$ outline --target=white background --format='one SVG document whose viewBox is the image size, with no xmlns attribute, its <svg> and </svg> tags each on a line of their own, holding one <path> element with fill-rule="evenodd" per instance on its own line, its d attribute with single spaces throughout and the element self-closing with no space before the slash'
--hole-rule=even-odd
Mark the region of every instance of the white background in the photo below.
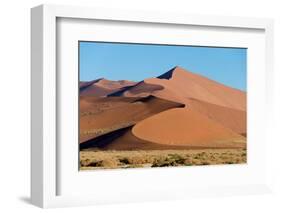
<svg viewBox="0 0 281 213">
<path fill-rule="evenodd" d="M 78 4 L 72 0 L 41 1 L 33 0 L 11 0 L 1 3 L 0 12 L 1 20 L 0 47 L 1 79 L 0 86 L 1 96 L 0 113 L 1 151 L 0 155 L 1 161 L 0 190 L 0 212 L 36 212 L 41 210 L 29 204 L 29 197 L 30 159 L 29 155 L 30 143 L 30 114 L 29 110 L 30 104 L 30 43 L 29 39 L 30 33 L 30 13 L 29 8 L 42 3 Z M 281 17 L 279 1 L 267 0 L 247 0 L 214 0 L 210 1 L 196 0 L 192 1 L 184 0 L 165 1 L 161 0 L 143 0 L 139 1 L 105 0 L 98 1 L 92 0 L 80 0 L 78 5 L 87 6 L 95 6 L 128 9 L 150 10 L 166 12 L 182 12 L 194 14 L 208 14 L 242 16 L 267 17 L 275 18 L 275 100 L 275 128 L 273 132 L 277 136 L 280 128 L 278 126 L 281 116 L 281 64 L 280 60 L 281 52 Z M 268 195 L 215 198 L 210 199 L 205 198 L 182 201 L 113 205 L 106 206 L 86 207 L 67 209 L 68 212 L 75 212 L 79 211 L 88 212 L 173 212 L 181 211 L 206 212 L 281 212 L 281 170 L 280 166 L 281 160 L 281 141 L 272 141 L 274 169 L 276 168 L 274 180 L 275 180 L 274 194 Z M 59 212 L 64 209 L 55 209 L 46 211 Z"/>
<path fill-rule="evenodd" d="M 59 150 L 59 182 L 57 191 L 59 195 L 91 195 L 97 201 L 124 200 L 144 199 L 153 200 L 163 198 L 171 194 L 175 197 L 180 191 L 187 192 L 192 195 L 192 191 L 199 191 L 199 187 L 206 188 L 210 192 L 211 187 L 236 186 L 236 190 L 244 185 L 264 184 L 266 175 L 264 161 L 266 142 L 264 138 L 264 124 L 255 121 L 264 121 L 265 96 L 264 65 L 265 40 L 264 30 L 238 30 L 232 31 L 220 28 L 180 26 L 171 27 L 164 25 L 127 23 L 121 22 L 107 22 L 72 19 L 60 19 L 57 23 L 57 47 L 58 51 L 57 58 L 59 63 L 57 71 L 59 84 L 58 88 L 58 113 L 57 118 L 60 122 L 57 127 L 60 133 L 58 138 Z M 247 165 L 219 166 L 197 167 L 174 168 L 167 172 L 167 168 L 150 170 L 146 169 L 130 171 L 119 170 L 102 172 L 79 172 L 77 161 L 72 161 L 68 159 L 78 159 L 77 144 L 78 130 L 77 111 L 78 113 L 77 74 L 78 61 L 77 56 L 78 49 L 77 40 L 92 41 L 103 41 L 128 42 L 174 44 L 234 47 L 247 47 L 247 81 L 248 85 L 247 90 L 248 99 L 247 104 L 249 111 L 247 115 L 248 130 L 247 147 L 249 151 L 247 158 Z M 107 186 L 100 184 L 104 182 Z"/>
</svg>

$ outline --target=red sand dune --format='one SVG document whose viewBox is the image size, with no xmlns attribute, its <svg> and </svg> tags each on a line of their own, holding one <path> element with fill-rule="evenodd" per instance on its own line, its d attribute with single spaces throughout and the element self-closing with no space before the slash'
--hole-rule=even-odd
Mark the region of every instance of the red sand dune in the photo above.
<svg viewBox="0 0 281 213">
<path fill-rule="evenodd" d="M 109 81 L 104 79 L 100 79 L 90 82 L 81 82 L 80 87 L 80 143 L 86 147 L 97 146 L 106 149 L 126 150 L 137 149 L 170 149 L 175 148 L 179 149 L 192 148 L 246 148 L 246 138 L 241 135 L 246 135 L 246 93 L 185 70 L 179 67 L 176 67 L 156 78 L 150 78 L 138 83 L 126 81 Z M 178 108 L 185 106 L 185 108 Z"/>
<path fill-rule="evenodd" d="M 117 81 L 112 81 L 102 78 L 103 79 L 98 79 L 93 81 L 87 82 L 80 82 L 80 96 L 90 96 L 101 97 L 106 96 L 114 92 L 116 92 L 125 87 L 132 86 L 136 84 L 135 82 L 123 80 Z"/>
<path fill-rule="evenodd" d="M 135 86 L 126 87 L 123 89 L 118 91 L 108 95 L 111 96 L 115 96 L 134 97 L 145 97 L 150 95 L 153 94 L 154 91 L 163 90 L 164 88 L 163 86 L 155 84 L 150 84 L 145 81 L 147 80 L 145 80 L 133 85 Z"/>
<path fill-rule="evenodd" d="M 80 96 L 80 100 L 79 104 L 80 108 L 80 113 L 82 113 L 91 112 L 92 114 L 95 112 L 101 112 L 108 109 L 112 109 L 113 108 L 122 106 L 135 101 L 140 98 L 136 97 L 137 98 L 116 97 L 105 97 L 85 96 Z"/>
<path fill-rule="evenodd" d="M 172 109 L 162 112 L 143 120 L 144 121 L 139 122 L 133 127 L 132 132 L 137 138 L 154 143 L 166 145 L 171 145 L 195 147 L 226 148 L 244 148 L 246 144 L 245 143 L 244 137 L 217 123 L 209 119 L 205 116 L 191 109 Z"/>
<path fill-rule="evenodd" d="M 189 99 L 187 107 L 197 111 L 198 112 L 206 116 L 210 119 L 217 122 L 226 127 L 239 134 L 244 135 L 247 131 L 246 126 L 246 122 L 247 116 L 245 111 L 229 108 L 201 101 L 194 99 Z"/>
<path fill-rule="evenodd" d="M 121 128 L 128 127 L 133 125 L 139 121 L 144 119 L 150 116 L 169 109 L 177 107 L 183 107 L 183 104 L 173 102 L 150 96 L 143 98 L 133 98 L 132 101 L 134 102 L 128 102 L 128 98 L 124 98 L 126 102 L 121 103 L 108 101 L 106 103 L 109 108 L 100 111 L 96 113 L 96 108 L 102 109 L 94 105 L 92 110 L 85 112 L 92 112 L 94 113 L 89 113 L 85 116 L 80 115 L 80 142 L 83 142 L 100 135 L 101 134 L 92 134 L 92 130 L 98 130 L 102 133 L 107 133 Z M 82 108 L 89 110 L 84 102 L 83 104 Z"/>
<path fill-rule="evenodd" d="M 144 84 L 137 84 L 134 86 L 123 92 L 122 96 L 134 97 L 139 95 L 137 91 L 141 91 L 140 94 L 142 95 L 146 93 L 147 95 L 151 94 L 155 96 L 178 102 L 186 103 L 188 98 L 193 98 L 204 101 L 210 103 L 222 106 L 240 110 L 246 110 L 246 93 L 237 89 L 232 88 L 219 83 L 197 74 L 190 72 L 179 67 L 175 67 L 166 73 L 162 75 L 157 78 L 151 78 L 144 80 Z M 159 88 L 160 85 L 164 89 L 152 89 L 152 85 L 154 85 L 154 88 Z M 147 89 L 147 84 L 149 86 Z"/>
<path fill-rule="evenodd" d="M 125 128 L 116 130 L 104 135 L 99 136 L 83 142 L 84 143 L 80 143 L 80 149 L 85 149 L 98 148 L 106 150 L 157 150 L 174 149 L 178 149 L 179 147 L 180 146 L 174 146 L 162 144 L 152 143 L 139 138 L 133 135 L 131 131 L 132 127 L 129 127 Z M 186 146 L 182 146 L 179 148 L 192 148 Z M 191 147 L 194 149 L 195 148 L 203 148 L 201 147 Z"/>
</svg>

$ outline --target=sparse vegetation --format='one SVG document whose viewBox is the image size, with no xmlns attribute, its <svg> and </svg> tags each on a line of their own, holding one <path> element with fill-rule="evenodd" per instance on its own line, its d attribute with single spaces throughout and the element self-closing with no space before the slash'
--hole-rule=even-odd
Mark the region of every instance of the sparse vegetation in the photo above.
<svg viewBox="0 0 281 213">
<path fill-rule="evenodd" d="M 165 167 L 206 165 L 229 164 L 239 164 L 246 163 L 246 149 L 210 149 L 206 150 L 162 150 L 140 151 L 97 151 L 99 150 L 91 151 L 80 151 L 80 170 L 103 169 L 126 168 L 134 168 L 161 167 Z"/>
<path fill-rule="evenodd" d="M 101 161 L 100 162 L 98 165 L 100 167 L 110 168 L 114 168 L 118 167 L 119 163 L 120 164 L 119 160 L 115 159 L 116 158 L 113 158 L 109 159 L 105 159 Z"/>
</svg>

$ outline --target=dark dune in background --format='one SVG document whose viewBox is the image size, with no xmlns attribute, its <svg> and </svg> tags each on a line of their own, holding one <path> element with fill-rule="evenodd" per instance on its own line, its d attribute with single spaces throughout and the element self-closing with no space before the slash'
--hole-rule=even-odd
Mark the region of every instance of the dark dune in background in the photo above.
<svg viewBox="0 0 281 213">
<path fill-rule="evenodd" d="M 87 96 L 104 97 L 112 93 L 116 92 L 125 87 L 132 86 L 136 84 L 135 82 L 123 80 L 119 81 L 112 81 L 102 78 L 100 79 L 99 79 L 87 82 L 80 82 L 80 96 Z"/>
<path fill-rule="evenodd" d="M 145 79 L 141 82 L 121 81 L 113 81 L 102 79 L 80 83 L 80 149 L 98 148 L 106 150 L 134 150 L 165 149 L 185 149 L 208 148 L 246 148 L 246 93 L 185 70 L 179 67 L 175 67 L 162 75 L 158 77 Z"/>
<path fill-rule="evenodd" d="M 107 96 L 122 96 L 126 97 L 127 95 L 126 95 L 128 92 L 132 95 L 128 95 L 128 98 L 129 97 L 133 96 L 140 97 L 145 97 L 152 94 L 154 92 L 159 90 L 163 90 L 164 88 L 163 86 L 155 84 L 151 84 L 144 82 L 146 81 L 142 81 L 132 86 L 127 86 L 120 90 L 116 92 L 110 94 Z"/>
</svg>

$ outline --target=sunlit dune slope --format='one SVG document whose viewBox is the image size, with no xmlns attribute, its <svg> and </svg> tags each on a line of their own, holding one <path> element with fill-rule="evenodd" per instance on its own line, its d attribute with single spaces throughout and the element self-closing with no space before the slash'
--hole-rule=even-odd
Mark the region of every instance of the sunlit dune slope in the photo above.
<svg viewBox="0 0 281 213">
<path fill-rule="evenodd" d="M 245 147 L 245 138 L 229 129 L 209 119 L 205 116 L 192 109 L 187 109 L 171 109 L 166 111 L 150 117 L 138 123 L 133 127 L 132 132 L 135 136 L 141 139 L 151 142 L 159 144 L 196 147 L 200 146 L 205 147 L 211 147 L 215 148 L 226 147 L 232 148 L 238 147 L 242 148 Z"/>
</svg>

